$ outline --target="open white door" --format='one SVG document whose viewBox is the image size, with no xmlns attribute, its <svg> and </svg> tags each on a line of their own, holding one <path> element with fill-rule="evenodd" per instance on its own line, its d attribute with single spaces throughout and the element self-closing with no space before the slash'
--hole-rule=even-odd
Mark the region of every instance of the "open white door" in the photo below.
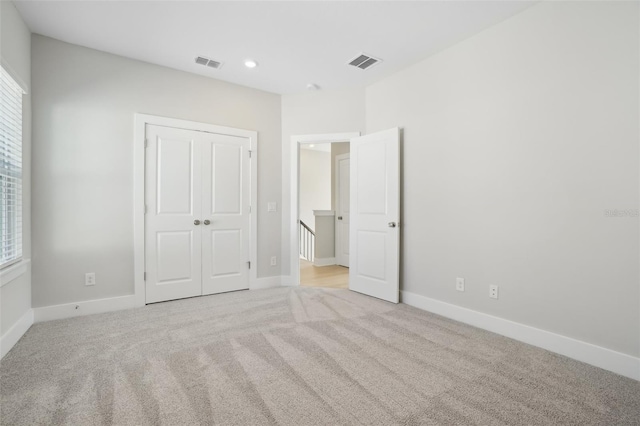
<svg viewBox="0 0 640 426">
<path fill-rule="evenodd" d="M 399 149 L 399 128 L 394 128 L 376 133 L 351 139 L 350 154 L 351 179 L 350 260 L 349 289 L 394 303 L 399 303 L 399 232 L 400 202 Z"/>
</svg>

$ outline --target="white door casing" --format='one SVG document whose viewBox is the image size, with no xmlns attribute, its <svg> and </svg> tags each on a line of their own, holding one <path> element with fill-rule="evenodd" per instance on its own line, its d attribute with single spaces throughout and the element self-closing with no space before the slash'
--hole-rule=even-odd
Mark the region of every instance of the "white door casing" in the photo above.
<svg viewBox="0 0 640 426">
<path fill-rule="evenodd" d="M 400 198 L 399 153 L 399 128 L 394 128 L 372 134 L 351 139 L 350 153 L 351 181 L 350 263 L 349 289 L 394 303 L 399 303 L 399 238 Z"/>
<path fill-rule="evenodd" d="M 249 208 L 251 197 L 249 154 L 250 142 L 249 138 L 160 126 L 146 125 L 146 194 L 145 237 L 146 303 L 249 288 L 250 231 L 251 223 Z"/>
<path fill-rule="evenodd" d="M 336 156 L 335 165 L 336 206 L 335 233 L 335 252 L 336 264 L 347 267 L 349 267 L 349 234 L 350 212 L 350 154 L 342 154 Z"/>
</svg>

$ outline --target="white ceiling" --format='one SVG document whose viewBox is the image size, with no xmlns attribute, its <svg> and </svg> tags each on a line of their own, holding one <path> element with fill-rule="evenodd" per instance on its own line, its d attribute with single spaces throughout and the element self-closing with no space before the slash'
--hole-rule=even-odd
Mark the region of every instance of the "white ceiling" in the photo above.
<svg viewBox="0 0 640 426">
<path fill-rule="evenodd" d="M 318 143 L 314 144 L 302 143 L 300 145 L 300 149 L 304 149 L 308 150 L 326 152 L 330 153 L 331 151 L 331 143 Z"/>
<path fill-rule="evenodd" d="M 326 2 L 304 1 L 289 2 L 147 1 L 15 1 L 16 5 L 32 32 L 68 42 L 144 61 L 276 93 L 285 94 L 305 91 L 307 83 L 315 83 L 323 89 L 337 89 L 367 85 L 503 20 L 529 7 L 534 2 L 514 1 L 412 1 L 355 2 L 349 1 Z M 380 58 L 385 61 L 365 71 L 345 64 L 361 52 Z M 217 70 L 194 64 L 195 56 L 203 56 L 224 62 L 224 66 Z M 256 60 L 260 65 L 252 70 L 245 68 L 243 62 L 248 58 Z"/>
</svg>

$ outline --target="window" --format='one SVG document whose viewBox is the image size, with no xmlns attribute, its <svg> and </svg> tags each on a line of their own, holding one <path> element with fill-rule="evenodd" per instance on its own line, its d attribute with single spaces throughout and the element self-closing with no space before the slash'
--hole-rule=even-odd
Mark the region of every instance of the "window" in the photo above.
<svg viewBox="0 0 640 426">
<path fill-rule="evenodd" d="M 2 66 L 0 80 L 0 268 L 20 260 L 22 256 L 22 102 L 23 90 Z"/>
</svg>

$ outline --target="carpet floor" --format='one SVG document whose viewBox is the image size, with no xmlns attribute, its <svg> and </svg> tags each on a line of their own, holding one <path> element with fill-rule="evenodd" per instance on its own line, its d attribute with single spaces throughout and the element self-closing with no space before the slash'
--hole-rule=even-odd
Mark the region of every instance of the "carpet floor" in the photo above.
<svg viewBox="0 0 640 426">
<path fill-rule="evenodd" d="M 640 425 L 640 383 L 528 345 L 404 305 L 394 305 L 342 289 L 280 288 L 224 294 L 163 303 L 136 309 L 35 324 L 2 361 L 0 368 L 1 424 L 6 425 L 211 425 L 359 425 Z"/>
</svg>

